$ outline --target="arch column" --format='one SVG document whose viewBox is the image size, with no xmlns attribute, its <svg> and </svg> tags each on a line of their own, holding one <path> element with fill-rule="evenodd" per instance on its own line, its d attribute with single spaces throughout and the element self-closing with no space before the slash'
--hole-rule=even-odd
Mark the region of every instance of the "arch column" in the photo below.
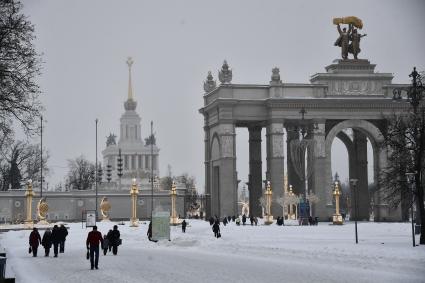
<svg viewBox="0 0 425 283">
<path fill-rule="evenodd" d="M 298 139 L 298 132 L 290 130 L 289 131 L 287 126 L 287 155 L 288 159 L 287 166 L 288 182 L 288 186 L 291 185 L 293 186 L 293 192 L 298 195 L 301 193 L 304 194 L 304 185 L 303 183 L 297 174 L 294 168 L 293 162 L 290 157 L 291 156 L 290 151 L 290 142 L 294 139 Z"/>
<path fill-rule="evenodd" d="M 273 194 L 273 200 L 271 208 L 271 212 L 274 217 L 282 216 L 282 208 L 276 202 L 277 199 L 283 196 L 284 166 L 284 161 L 285 161 L 283 144 L 284 140 L 283 123 L 272 122 L 268 125 L 266 129 L 267 157 L 267 178 L 271 183 Z"/>
<path fill-rule="evenodd" d="M 262 170 L 261 147 L 261 126 L 248 126 L 249 138 L 249 179 L 248 183 L 249 197 L 250 214 L 257 217 L 262 217 L 262 211 L 259 199 L 262 197 Z"/>
<path fill-rule="evenodd" d="M 350 168 L 353 164 L 355 167 L 351 168 L 350 173 L 353 174 L 351 178 L 358 179 L 357 188 L 358 192 L 358 210 L 359 214 L 357 218 L 358 220 L 369 221 L 370 199 L 368 187 L 368 176 L 367 153 L 367 138 L 365 134 L 358 130 L 353 129 L 353 151 L 354 156 L 352 158 L 355 160 L 350 164 Z M 355 197 L 354 191 L 351 191 L 351 195 Z M 352 208 L 351 215 L 354 215 Z"/>
</svg>

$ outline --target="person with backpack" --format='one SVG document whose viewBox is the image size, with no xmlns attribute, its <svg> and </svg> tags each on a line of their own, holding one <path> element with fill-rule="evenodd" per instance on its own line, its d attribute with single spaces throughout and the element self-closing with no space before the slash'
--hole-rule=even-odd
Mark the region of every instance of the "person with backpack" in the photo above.
<svg viewBox="0 0 425 283">
<path fill-rule="evenodd" d="M 32 232 L 30 233 L 29 240 L 29 247 L 30 245 L 29 251 L 33 253 L 33 257 L 37 257 L 37 253 L 38 247 L 41 242 L 41 237 L 39 233 L 37 228 L 34 227 Z"/>
<path fill-rule="evenodd" d="M 60 253 L 64 253 L 65 244 L 66 238 L 68 234 L 67 228 L 62 224 L 61 225 L 59 228 L 59 251 Z"/>
<path fill-rule="evenodd" d="M 90 262 L 91 266 L 91 271 L 94 268 L 98 269 L 99 253 L 99 243 L 103 245 L 103 241 L 102 234 L 98 231 L 97 230 L 97 226 L 93 226 L 93 230 L 88 233 L 88 236 L 86 242 L 86 246 L 89 251 Z"/>
<path fill-rule="evenodd" d="M 52 244 L 51 235 L 52 234 L 50 229 L 48 227 L 43 235 L 41 243 L 45 250 L 45 257 L 48 257 L 49 255 Z"/>
<path fill-rule="evenodd" d="M 186 229 L 187 223 L 184 219 L 182 222 L 182 231 L 184 234 Z"/>
<path fill-rule="evenodd" d="M 213 233 L 214 231 L 214 235 L 216 238 L 220 238 L 221 236 L 220 232 L 219 221 L 215 221 L 214 225 L 212 227 Z"/>
<path fill-rule="evenodd" d="M 58 257 L 58 251 L 60 240 L 60 234 L 59 227 L 56 225 L 55 224 L 52 230 L 51 239 L 53 245 L 54 251 L 54 257 Z"/>
<path fill-rule="evenodd" d="M 117 225 L 114 225 L 113 228 L 112 232 L 111 232 L 108 244 L 111 245 L 112 245 L 112 249 L 113 255 L 117 255 L 118 250 L 118 246 L 121 244 L 120 233 Z"/>
</svg>

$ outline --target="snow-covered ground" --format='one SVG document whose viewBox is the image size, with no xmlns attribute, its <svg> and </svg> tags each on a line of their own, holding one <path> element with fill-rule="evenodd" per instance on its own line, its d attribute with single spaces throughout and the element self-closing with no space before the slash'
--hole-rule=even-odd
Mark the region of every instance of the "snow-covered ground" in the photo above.
<svg viewBox="0 0 425 283">
<path fill-rule="evenodd" d="M 149 242 L 146 236 L 147 222 L 135 228 L 119 225 L 123 241 L 117 256 L 110 254 L 100 256 L 99 270 L 90 270 L 90 264 L 86 258 L 85 239 L 89 229 L 82 228 L 80 223 L 69 224 L 69 235 L 66 242 L 65 253 L 56 258 L 43 256 L 43 250 L 39 250 L 39 257 L 33 258 L 28 252 L 28 239 L 30 231 L 11 231 L 0 234 L 0 246 L 6 249 L 7 255 L 8 274 L 14 273 L 18 282 L 70 282 L 74 283 L 81 282 L 229 282 L 425 282 L 425 246 L 412 247 L 411 238 L 411 226 L 407 223 L 358 223 L 359 245 L 355 244 L 353 223 L 335 227 L 324 222 L 317 226 L 236 226 L 234 222 L 224 228 L 221 224 L 222 238 L 214 239 L 209 223 L 198 220 L 189 220 L 187 231 L 183 234 L 180 227 L 171 227 L 171 241 Z M 98 223 L 99 230 L 105 234 L 115 223 Z"/>
</svg>

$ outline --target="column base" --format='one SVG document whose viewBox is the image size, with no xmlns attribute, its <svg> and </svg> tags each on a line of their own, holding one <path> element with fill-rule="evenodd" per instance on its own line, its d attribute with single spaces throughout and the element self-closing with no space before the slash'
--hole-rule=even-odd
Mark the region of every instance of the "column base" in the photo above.
<svg viewBox="0 0 425 283">
<path fill-rule="evenodd" d="M 43 219 L 41 220 L 39 220 L 37 224 L 40 225 L 49 225 L 50 224 L 47 220 Z"/>
<path fill-rule="evenodd" d="M 180 219 L 177 217 L 170 217 L 170 225 L 175 226 L 180 225 L 181 223 Z"/>
<path fill-rule="evenodd" d="M 130 227 L 138 227 L 139 225 L 139 219 L 135 218 L 131 218 L 130 221 Z M 102 222 L 106 222 L 108 221 L 103 221 L 102 219 Z"/>
<path fill-rule="evenodd" d="M 100 221 L 103 222 L 110 222 L 112 221 L 108 218 L 110 217 L 105 217 Z"/>
<path fill-rule="evenodd" d="M 273 224 L 273 216 L 271 215 L 267 216 L 265 216 L 264 219 L 264 224 L 267 225 Z"/>
<path fill-rule="evenodd" d="M 343 219 L 341 214 L 334 214 L 333 217 L 333 225 L 343 225 Z"/>
</svg>

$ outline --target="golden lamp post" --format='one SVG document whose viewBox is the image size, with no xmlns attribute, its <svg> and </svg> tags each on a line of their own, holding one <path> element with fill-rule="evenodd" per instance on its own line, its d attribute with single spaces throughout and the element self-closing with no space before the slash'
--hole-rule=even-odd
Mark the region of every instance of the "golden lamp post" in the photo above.
<svg viewBox="0 0 425 283">
<path fill-rule="evenodd" d="M 336 211 L 334 215 L 333 216 L 333 224 L 336 225 L 341 225 L 343 224 L 343 220 L 339 210 L 339 201 L 341 193 L 340 189 L 339 188 L 339 182 L 335 182 L 335 186 L 334 188 L 333 195 L 335 198 L 335 205 Z"/>
<path fill-rule="evenodd" d="M 137 183 L 136 185 L 136 180 L 134 177 L 132 180 L 132 185 L 130 190 L 132 209 L 132 215 L 130 221 L 130 227 L 138 227 L 138 221 L 139 221 L 137 217 L 137 197 L 139 193 Z"/>
<path fill-rule="evenodd" d="M 179 223 L 176 210 L 176 203 L 175 205 L 177 193 L 176 190 L 176 185 L 174 181 L 173 180 L 172 187 L 170 192 L 171 200 L 171 207 L 172 205 L 170 220 L 170 224 L 173 225 L 178 225 Z"/>
<path fill-rule="evenodd" d="M 27 215 L 26 217 L 25 224 L 29 225 L 33 225 L 32 214 L 32 198 L 34 197 L 34 193 L 32 187 L 32 179 L 28 180 L 27 189 L 25 193 L 26 203 L 26 211 Z"/>
<path fill-rule="evenodd" d="M 266 212 L 264 224 L 269 225 L 273 223 L 273 217 L 271 214 L 271 207 L 272 191 L 270 181 L 267 181 L 267 186 L 265 192 L 266 208 Z"/>
<path fill-rule="evenodd" d="M 37 223 L 43 225 L 47 225 L 49 224 L 47 220 L 46 220 L 49 207 L 47 202 L 45 198 L 41 198 L 38 203 L 37 206 L 38 216 L 39 222 Z"/>
</svg>

